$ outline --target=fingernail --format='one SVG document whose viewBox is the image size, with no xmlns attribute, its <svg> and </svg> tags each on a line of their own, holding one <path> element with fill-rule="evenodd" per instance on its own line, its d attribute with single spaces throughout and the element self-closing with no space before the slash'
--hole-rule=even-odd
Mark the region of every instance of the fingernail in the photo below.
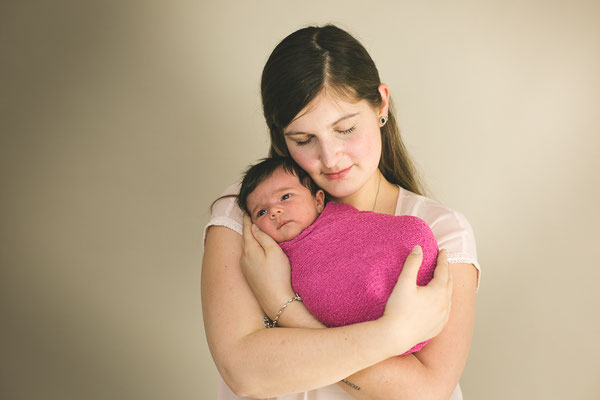
<svg viewBox="0 0 600 400">
<path fill-rule="evenodd" d="M 412 249 L 411 254 L 420 254 L 422 253 L 422 249 L 420 245 L 417 245 Z"/>
<path fill-rule="evenodd" d="M 252 231 L 255 232 L 259 230 L 257 229 L 259 229 L 257 225 L 253 223 L 252 226 Z"/>
</svg>

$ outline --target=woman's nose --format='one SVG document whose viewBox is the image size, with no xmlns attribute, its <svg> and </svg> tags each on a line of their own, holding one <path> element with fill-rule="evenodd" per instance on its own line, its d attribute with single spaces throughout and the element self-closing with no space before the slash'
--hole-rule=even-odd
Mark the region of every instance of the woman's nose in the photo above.
<svg viewBox="0 0 600 400">
<path fill-rule="evenodd" d="M 321 142 L 320 157 L 322 164 L 327 168 L 334 168 L 338 163 L 341 157 L 342 151 L 342 147 L 340 142 L 334 138 L 331 140 Z"/>
</svg>

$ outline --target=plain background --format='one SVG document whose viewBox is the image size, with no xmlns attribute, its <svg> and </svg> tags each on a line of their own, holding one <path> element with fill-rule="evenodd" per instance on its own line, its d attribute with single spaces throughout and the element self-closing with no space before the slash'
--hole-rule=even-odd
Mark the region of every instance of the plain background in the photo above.
<svg viewBox="0 0 600 400">
<path fill-rule="evenodd" d="M 268 143 L 259 97 L 259 76 L 270 51 L 285 35 L 308 24 L 337 23 L 360 39 L 377 63 L 383 81 L 390 87 L 403 137 L 433 197 L 466 215 L 474 228 L 483 272 L 470 357 L 460 383 L 466 399 L 600 399 L 600 354 L 598 224 L 600 154 L 600 4 L 596 1 L 388 1 L 251 1 L 229 2 L 167 1 L 3 2 L 0 8 L 0 175 L 1 179 L 0 276 L 0 398 L 7 399 L 215 399 L 217 373 L 204 338 L 200 296 L 203 227 L 209 219 L 208 206 L 253 161 L 266 155 Z"/>
</svg>

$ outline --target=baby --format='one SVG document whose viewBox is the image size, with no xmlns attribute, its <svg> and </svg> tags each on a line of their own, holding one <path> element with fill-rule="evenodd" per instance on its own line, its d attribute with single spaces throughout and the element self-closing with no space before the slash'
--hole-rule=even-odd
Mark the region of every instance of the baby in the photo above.
<svg viewBox="0 0 600 400">
<path fill-rule="evenodd" d="M 357 210 L 350 205 L 327 200 L 324 191 L 318 188 L 310 176 L 289 158 L 269 158 L 249 168 L 244 177 L 237 200 L 240 207 L 262 231 L 271 236 L 280 246 L 290 260 L 293 290 L 301 296 L 306 307 L 316 318 L 329 327 L 346 325 L 376 319 L 382 316 L 387 300 L 393 289 L 406 258 L 416 244 L 422 245 L 423 261 L 416 280 L 419 285 L 426 285 L 432 278 L 438 251 L 434 236 L 427 224 L 419 218 L 410 216 L 397 216 Z M 419 351 L 428 341 L 415 346 L 404 354 Z"/>
</svg>

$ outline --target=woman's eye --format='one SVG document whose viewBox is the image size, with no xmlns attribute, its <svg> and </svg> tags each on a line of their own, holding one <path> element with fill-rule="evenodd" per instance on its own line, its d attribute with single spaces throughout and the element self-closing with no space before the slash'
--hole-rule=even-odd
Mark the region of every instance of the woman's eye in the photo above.
<svg viewBox="0 0 600 400">
<path fill-rule="evenodd" d="M 291 194 L 287 193 L 289 194 L 284 194 L 281 198 L 281 200 L 286 200 L 291 197 Z"/>
<path fill-rule="evenodd" d="M 348 134 L 354 131 L 355 130 L 355 126 L 352 127 L 346 130 L 338 131 L 339 133 L 344 134 Z"/>
<path fill-rule="evenodd" d="M 307 144 L 311 142 L 312 138 L 313 137 L 310 137 L 305 140 L 303 141 L 295 141 L 295 142 L 297 146 L 302 146 Z"/>
<path fill-rule="evenodd" d="M 263 209 L 257 212 L 257 217 L 260 217 L 264 215 L 265 213 L 266 215 L 266 209 Z"/>
</svg>

